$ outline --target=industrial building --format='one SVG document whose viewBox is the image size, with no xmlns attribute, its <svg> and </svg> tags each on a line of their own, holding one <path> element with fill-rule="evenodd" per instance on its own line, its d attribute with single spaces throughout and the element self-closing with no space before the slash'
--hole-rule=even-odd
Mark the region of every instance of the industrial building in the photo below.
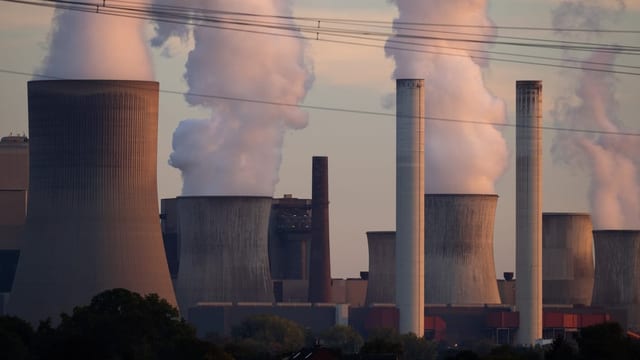
<svg viewBox="0 0 640 360">
<path fill-rule="evenodd" d="M 590 214 L 570 213 L 543 213 L 543 232 L 542 236 L 543 248 L 543 304 L 555 304 L 572 305 L 577 304 L 590 305 L 594 282 L 593 234 Z"/>
<path fill-rule="evenodd" d="M 138 81 L 82 80 L 29 81 L 28 88 L 29 126 L 29 181 L 26 224 L 19 262 L 7 312 L 35 323 L 48 317 L 56 318 L 62 312 L 70 312 L 74 306 L 87 303 L 96 294 L 107 289 L 122 287 L 144 294 L 157 293 L 175 306 L 175 298 L 162 245 L 157 200 L 157 141 L 158 83 Z"/>
<path fill-rule="evenodd" d="M 156 182 L 157 83 L 130 81 L 38 81 L 29 83 L 30 139 L 11 137 L 0 140 L 0 166 L 15 169 L 10 179 L 0 173 L 0 211 L 12 209 L 0 218 L 0 229 L 25 226 L 25 241 L 8 310 L 33 322 L 71 309 L 105 288 L 124 287 L 142 293 L 156 292 L 176 305 L 202 336 L 212 332 L 226 335 L 249 315 L 267 313 L 285 317 L 317 332 L 337 324 L 348 324 L 364 335 L 383 326 L 452 342 L 491 339 L 498 343 L 529 344 L 540 338 L 576 332 L 580 328 L 613 319 L 632 329 L 640 328 L 640 291 L 637 267 L 640 238 L 638 231 L 593 231 L 588 213 L 541 213 L 540 159 L 541 82 L 520 80 L 517 84 L 517 233 L 516 276 L 506 272 L 503 280 L 496 280 L 493 253 L 493 232 L 498 195 L 491 194 L 424 194 L 424 92 L 422 79 L 397 81 L 397 231 L 368 231 L 369 267 L 359 278 L 337 279 L 330 278 L 328 158 L 315 156 L 312 160 L 312 199 L 300 199 L 288 194 L 281 198 L 254 196 L 187 196 L 161 200 L 161 210 L 158 218 Z M 10 254 L 0 247 L 0 286 L 0 292 L 9 290 L 13 276 L 5 265 L 18 262 L 18 236 L 7 241 L 0 237 L 1 246 L 13 246 Z M 595 240 L 596 265 L 594 270 L 592 244 Z"/>
<path fill-rule="evenodd" d="M 272 199 L 268 197 L 234 196 L 190 196 L 177 198 L 177 221 L 179 268 L 174 284 L 179 307 L 186 312 L 199 302 L 274 302 L 273 287 L 269 270 L 267 241 L 270 211 Z"/>
<path fill-rule="evenodd" d="M 396 277 L 395 273 L 396 269 L 395 265 L 396 261 L 395 250 L 396 235 L 395 231 L 369 231 L 367 233 L 369 260 L 368 283 L 366 293 L 366 304 L 368 305 L 381 303 L 386 304 L 395 304 L 395 285 Z"/>
<path fill-rule="evenodd" d="M 501 304 L 497 285 L 493 249 L 493 241 L 495 214 L 498 199 L 497 195 L 469 194 L 426 194 L 425 199 L 425 233 L 424 237 L 425 279 L 425 304 L 456 304 L 460 305 L 479 304 Z"/>
<path fill-rule="evenodd" d="M 29 146 L 28 137 L 10 135 L 0 138 L 0 314 L 4 314 L 6 303 L 6 296 L 11 290 L 19 257 L 20 240 L 26 219 L 26 209 L 29 174 Z"/>
<path fill-rule="evenodd" d="M 640 230 L 597 230 L 593 232 L 595 251 L 595 277 L 593 289 L 592 304 L 596 306 L 602 306 L 610 312 L 613 319 L 618 322 L 625 328 L 631 329 L 636 331 L 640 330 Z"/>
</svg>

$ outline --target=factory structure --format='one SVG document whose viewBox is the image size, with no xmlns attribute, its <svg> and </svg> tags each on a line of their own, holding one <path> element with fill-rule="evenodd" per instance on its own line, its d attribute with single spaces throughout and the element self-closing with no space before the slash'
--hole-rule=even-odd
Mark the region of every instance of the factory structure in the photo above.
<svg viewBox="0 0 640 360">
<path fill-rule="evenodd" d="M 31 81 L 28 85 L 29 126 L 29 178 L 26 220 L 20 248 L 20 254 L 7 312 L 35 323 L 40 320 L 74 310 L 74 306 L 86 303 L 97 293 L 112 288 L 126 288 L 143 294 L 156 293 L 176 305 L 162 244 L 157 202 L 157 144 L 158 82 L 94 80 L 96 81 L 53 80 L 49 81 Z"/>
<path fill-rule="evenodd" d="M 226 334 L 249 315 L 268 313 L 286 317 L 317 333 L 337 324 L 348 325 L 365 335 L 379 328 L 391 328 L 449 342 L 490 339 L 497 343 L 533 344 L 540 339 L 573 333 L 583 327 L 615 319 L 629 330 L 640 330 L 640 230 L 593 229 L 589 213 L 541 213 L 541 114 L 542 84 L 538 81 L 517 81 L 516 90 L 517 147 L 516 152 L 516 273 L 505 273 L 504 279 L 496 279 L 493 252 L 496 194 L 424 194 L 424 81 L 417 79 L 397 80 L 396 230 L 367 232 L 369 269 L 356 278 L 332 279 L 330 274 L 329 221 L 330 202 L 328 157 L 312 157 L 311 200 L 287 194 L 280 198 L 253 196 L 181 196 L 158 201 L 156 180 L 158 83 L 138 81 L 72 80 L 33 81 L 29 83 L 29 137 L 11 136 L 0 139 L 0 168 L 0 199 L 0 311 L 35 322 L 73 309 L 103 290 L 121 286 L 143 294 L 156 293 L 178 307 L 183 317 L 196 326 L 199 336 L 214 333 Z"/>
</svg>

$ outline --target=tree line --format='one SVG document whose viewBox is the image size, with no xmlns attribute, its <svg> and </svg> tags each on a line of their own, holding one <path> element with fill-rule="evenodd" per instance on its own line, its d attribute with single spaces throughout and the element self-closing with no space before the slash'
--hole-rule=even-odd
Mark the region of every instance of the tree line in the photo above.
<svg viewBox="0 0 640 360">
<path fill-rule="evenodd" d="M 347 326 L 335 326 L 319 334 L 315 334 L 293 322 L 273 315 L 259 315 L 251 317 L 232 329 L 230 337 L 211 333 L 204 339 L 199 339 L 194 328 L 181 318 L 176 308 L 154 294 L 143 296 L 124 289 L 112 289 L 96 295 L 87 306 L 77 306 L 70 314 L 62 314 L 55 324 L 49 319 L 41 322 L 35 328 L 20 318 L 9 316 L 0 317 L 0 359 L 21 360 L 93 359 L 98 360 L 167 360 L 171 359 L 198 360 L 250 360 L 283 359 L 298 360 L 305 348 L 307 355 L 318 349 L 326 350 L 324 357 L 350 359 L 387 359 L 480 360 L 543 359 L 555 360 L 640 359 L 640 341 L 631 337 L 616 323 L 606 323 L 581 329 L 575 338 L 557 338 L 550 346 L 533 348 L 500 346 L 484 341 L 458 346 L 450 346 L 445 342 L 435 342 L 409 334 L 401 334 L 389 329 L 382 329 L 372 332 L 365 341 L 356 331 Z"/>
</svg>

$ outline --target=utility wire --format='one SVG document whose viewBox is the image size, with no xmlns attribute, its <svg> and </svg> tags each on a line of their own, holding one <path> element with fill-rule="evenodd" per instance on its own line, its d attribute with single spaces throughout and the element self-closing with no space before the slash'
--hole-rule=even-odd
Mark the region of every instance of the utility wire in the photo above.
<svg viewBox="0 0 640 360">
<path fill-rule="evenodd" d="M 531 65 L 613 73 L 624 75 L 640 76 L 640 73 L 636 72 L 615 70 L 616 68 L 635 69 L 640 69 L 638 66 L 600 63 L 591 61 L 582 61 L 532 55 L 461 48 L 439 45 L 402 41 L 391 39 L 382 39 L 351 35 L 342 35 L 338 33 L 330 34 L 335 37 L 369 41 L 386 42 L 387 46 L 375 45 L 353 41 L 343 41 L 327 38 L 328 35 L 313 38 L 295 34 L 299 29 L 298 27 L 276 28 L 276 30 L 288 30 L 286 34 L 281 33 L 249 30 L 235 27 L 210 25 L 200 22 L 196 26 L 266 35 L 304 39 L 309 41 L 313 40 L 339 44 L 380 48 L 448 56 L 469 57 L 479 60 L 484 60 Z M 19 0 L 0 0 L 5 1 L 32 5 L 62 8 L 68 10 L 87 12 L 97 12 L 101 14 L 119 16 L 144 20 L 151 20 L 184 25 L 189 24 L 195 19 L 201 21 L 208 20 L 191 17 L 187 22 L 170 20 L 175 14 L 154 13 L 154 16 L 146 15 L 132 15 L 128 13 L 123 13 L 119 10 L 114 12 L 112 8 L 92 4 L 90 10 L 86 6 L 87 2 L 49 0 L 35 4 L 31 1 Z M 416 49 L 415 47 L 425 47 L 442 48 L 452 50 L 459 50 L 479 53 L 496 54 L 515 57 L 524 57 L 532 59 L 556 61 L 562 62 L 558 64 L 482 56 L 471 54 L 450 53 Z M 259 25 L 235 21 L 231 22 L 225 20 L 216 22 L 227 23 L 236 26 L 257 26 Z M 84 4 L 84 8 L 71 7 L 67 4 Z M 408 48 L 400 46 L 390 46 L 389 43 L 412 46 Z M 608 51 L 601 48 L 593 48 L 589 50 Z M 569 65 L 565 62 L 579 63 L 579 65 Z M 159 18 L 167 15 L 166 19 Z M 186 20 L 179 17 L 178 19 Z"/>
<path fill-rule="evenodd" d="M 160 89 L 159 92 L 168 94 L 206 98 L 228 101 L 248 103 L 272 106 L 292 107 L 313 110 L 326 111 L 385 117 L 396 117 L 396 113 L 391 113 L 343 108 L 324 106 L 287 103 L 257 99 L 244 98 L 211 94 L 185 92 L 167 89 Z M 421 117 L 426 121 L 434 121 L 458 124 L 468 124 L 512 128 L 525 128 L 567 132 L 603 135 L 626 136 L 640 137 L 640 133 L 632 132 L 614 131 L 610 131 L 591 129 L 581 129 L 551 126 L 527 126 L 514 124 L 490 122 L 482 122 L 470 120 L 439 117 Z M 72 80 L 63 78 L 41 74 L 17 71 L 6 69 L 0 69 L 1 73 L 32 77 L 55 80 Z"/>
</svg>

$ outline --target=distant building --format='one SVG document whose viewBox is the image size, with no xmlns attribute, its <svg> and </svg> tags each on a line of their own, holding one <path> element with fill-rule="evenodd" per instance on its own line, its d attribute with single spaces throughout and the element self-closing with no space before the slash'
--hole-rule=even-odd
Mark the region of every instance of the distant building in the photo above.
<svg viewBox="0 0 640 360">
<path fill-rule="evenodd" d="M 5 295 L 11 291 L 19 257 L 20 239 L 26 219 L 26 206 L 29 177 L 29 141 L 27 137 L 12 135 L 0 138 L 0 315 L 4 314 L 5 304 Z"/>
</svg>

